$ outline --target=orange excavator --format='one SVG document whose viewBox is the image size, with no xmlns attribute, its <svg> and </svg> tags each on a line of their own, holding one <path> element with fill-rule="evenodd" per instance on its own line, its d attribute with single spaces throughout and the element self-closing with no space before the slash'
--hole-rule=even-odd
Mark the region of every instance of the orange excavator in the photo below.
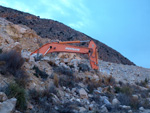
<svg viewBox="0 0 150 113">
<path fill-rule="evenodd" d="M 44 45 L 38 49 L 31 53 L 31 55 L 42 54 L 43 56 L 49 53 L 56 52 L 60 52 L 75 53 L 88 54 L 90 62 L 90 64 L 92 68 L 93 69 L 99 70 L 98 69 L 98 58 L 97 47 L 95 43 L 93 42 L 95 41 L 90 40 L 90 41 L 88 40 L 86 41 L 73 41 L 55 42 L 48 43 Z M 70 45 L 68 44 L 77 43 L 86 43 L 84 42 L 89 42 L 89 46 L 87 47 L 81 47 Z"/>
</svg>

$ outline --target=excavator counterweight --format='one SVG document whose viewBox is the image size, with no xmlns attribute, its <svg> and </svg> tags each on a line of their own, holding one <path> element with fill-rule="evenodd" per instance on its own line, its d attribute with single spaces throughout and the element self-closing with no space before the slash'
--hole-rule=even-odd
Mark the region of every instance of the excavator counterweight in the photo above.
<svg viewBox="0 0 150 113">
<path fill-rule="evenodd" d="M 72 41 L 60 42 L 56 42 L 48 43 L 44 45 L 38 49 L 31 53 L 31 55 L 36 54 L 42 54 L 43 56 L 49 53 L 56 52 L 60 52 L 75 53 L 88 54 L 89 56 L 90 64 L 92 68 L 98 70 L 98 58 L 97 47 L 95 43 L 93 42 L 95 41 L 90 40 L 92 41 Z M 68 44 L 75 43 L 82 43 L 85 42 L 89 42 L 89 46 L 87 47 L 82 47 L 70 45 Z"/>
</svg>

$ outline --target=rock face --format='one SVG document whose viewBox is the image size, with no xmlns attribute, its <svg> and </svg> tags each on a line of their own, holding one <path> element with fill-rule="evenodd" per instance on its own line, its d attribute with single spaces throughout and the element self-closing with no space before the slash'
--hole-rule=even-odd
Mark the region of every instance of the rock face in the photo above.
<svg viewBox="0 0 150 113">
<path fill-rule="evenodd" d="M 58 39 L 63 41 L 76 40 L 94 40 L 98 47 L 99 54 L 99 58 L 102 60 L 111 62 L 116 63 L 126 64 L 130 65 L 134 65 L 134 63 L 130 61 L 119 53 L 106 45 L 84 34 L 80 32 L 76 31 L 65 25 L 59 22 L 52 20 L 44 19 L 40 19 L 39 17 L 26 13 L 25 13 L 15 10 L 8 8 L 7 8 L 0 6 L 0 17 L 2 17 L 16 24 L 20 24 L 25 25 L 36 31 L 37 34 L 43 38 L 48 38 L 54 40 L 54 39 Z M 26 29 L 20 29 L 17 25 L 13 27 L 21 31 L 19 32 L 23 33 L 19 35 L 13 33 L 8 30 L 9 34 L 16 36 L 20 36 L 26 32 Z M 11 26 L 8 27 L 8 28 L 9 29 Z M 86 46 L 86 44 L 83 45 Z M 34 37 L 33 35 L 32 37 Z"/>
<path fill-rule="evenodd" d="M 29 28 L 25 26 L 21 25 L 16 25 L 2 18 L 0 18 L 0 45 L 3 51 L 8 51 L 14 49 L 19 52 L 21 52 L 21 50 L 24 50 L 33 51 L 40 47 L 42 45 L 40 44 L 45 44 L 47 40 L 48 41 L 51 41 L 48 39 L 44 39 L 44 40 L 35 33 L 37 32 L 35 32 Z"/>
<path fill-rule="evenodd" d="M 8 100 L 1 103 L 0 104 L 0 113 L 13 113 L 15 110 L 16 103 L 17 99 L 15 98 L 10 98 L 12 99 L 8 99 Z"/>
</svg>

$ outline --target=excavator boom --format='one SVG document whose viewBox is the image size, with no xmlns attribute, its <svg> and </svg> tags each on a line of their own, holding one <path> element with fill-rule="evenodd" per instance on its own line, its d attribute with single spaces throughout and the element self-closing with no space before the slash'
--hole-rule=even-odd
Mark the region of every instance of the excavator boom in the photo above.
<svg viewBox="0 0 150 113">
<path fill-rule="evenodd" d="M 96 44 L 92 41 L 89 41 L 89 45 L 87 49 L 87 47 L 81 47 L 70 45 L 67 44 L 73 43 L 77 43 L 88 42 L 86 41 L 68 41 L 66 42 L 56 42 L 48 43 L 44 45 L 40 48 L 31 53 L 31 55 L 36 54 L 40 54 L 45 55 L 49 53 L 56 52 L 61 52 L 76 53 L 87 54 L 89 55 L 90 63 L 92 68 L 97 70 L 98 68 L 98 57 L 97 48 Z"/>
</svg>

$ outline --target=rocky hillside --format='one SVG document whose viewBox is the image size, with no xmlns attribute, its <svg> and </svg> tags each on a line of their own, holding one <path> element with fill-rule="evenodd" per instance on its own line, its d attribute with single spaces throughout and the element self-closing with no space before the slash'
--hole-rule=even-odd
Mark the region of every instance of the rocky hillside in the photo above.
<svg viewBox="0 0 150 113">
<path fill-rule="evenodd" d="M 48 38 L 54 40 L 54 39 L 58 39 L 63 41 L 74 40 L 94 40 L 98 47 L 99 54 L 99 58 L 102 60 L 115 63 L 118 63 L 130 65 L 135 65 L 135 64 L 123 56 L 118 52 L 104 44 L 82 33 L 74 30 L 67 26 L 59 22 L 53 20 L 47 19 L 41 19 L 40 17 L 36 16 L 26 13 L 15 10 L 8 8 L 0 6 L 0 17 L 2 17 L 16 24 L 20 24 L 25 25 L 34 30 L 37 34 L 43 38 Z M 82 45 L 85 46 L 87 45 Z"/>
<path fill-rule="evenodd" d="M 19 113 L 23 112 L 28 113 L 149 113 L 150 111 L 150 69 L 140 67 L 107 62 L 99 60 L 99 70 L 95 70 L 91 69 L 90 65 L 88 60 L 81 58 L 78 54 L 70 53 L 71 54 L 65 53 L 53 54 L 43 57 L 40 61 L 35 61 L 34 57 L 29 55 L 31 52 L 47 42 L 52 41 L 48 38 L 41 38 L 35 31 L 24 25 L 15 24 L 4 19 L 5 18 L 0 18 L 0 113 Z"/>
</svg>

